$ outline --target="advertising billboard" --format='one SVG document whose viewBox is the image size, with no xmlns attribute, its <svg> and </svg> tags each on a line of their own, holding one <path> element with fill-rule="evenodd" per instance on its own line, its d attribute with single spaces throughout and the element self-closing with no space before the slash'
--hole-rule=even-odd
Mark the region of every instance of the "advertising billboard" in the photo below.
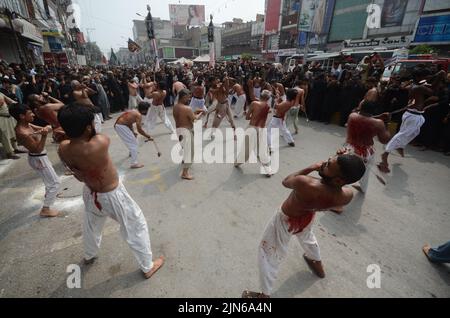
<svg viewBox="0 0 450 318">
<path fill-rule="evenodd" d="M 197 26 L 204 25 L 205 21 L 205 5 L 178 5 L 170 4 L 169 6 L 170 18 L 172 25 L 179 26 Z"/>
<path fill-rule="evenodd" d="M 408 2 L 407 0 L 385 0 L 382 12 L 381 23 L 381 27 L 401 26 L 403 22 L 405 15 Z"/>
<path fill-rule="evenodd" d="M 450 42 L 450 15 L 440 15 L 436 16 L 430 16 L 421 18 L 416 32 L 414 42 L 417 43 L 422 43 L 445 42 Z"/>
<path fill-rule="evenodd" d="M 321 33 L 323 20 L 324 18 L 326 7 L 326 0 L 303 0 L 300 13 L 299 24 L 299 31 Z"/>
<path fill-rule="evenodd" d="M 426 1 L 423 12 L 424 11 L 425 12 L 441 10 L 448 9 L 450 8 L 450 2 L 447 0 L 426 0 Z"/>
<path fill-rule="evenodd" d="M 265 34 L 268 35 L 274 34 L 278 33 L 280 25 L 281 0 L 267 0 L 266 3 L 266 9 L 265 30 Z"/>
</svg>

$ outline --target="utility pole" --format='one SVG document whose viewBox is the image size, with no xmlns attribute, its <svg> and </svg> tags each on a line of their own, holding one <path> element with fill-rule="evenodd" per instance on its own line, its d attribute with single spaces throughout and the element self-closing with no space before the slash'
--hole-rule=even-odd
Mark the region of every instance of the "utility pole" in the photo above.
<svg viewBox="0 0 450 318">
<path fill-rule="evenodd" d="M 9 22 L 10 27 L 13 34 L 14 39 L 17 47 L 17 49 L 21 63 L 25 65 L 26 61 L 27 62 L 24 57 L 21 45 L 19 39 L 17 35 L 13 24 L 13 20 L 16 15 L 16 13 L 15 12 L 11 12 L 8 8 L 5 8 L 4 13 L 7 15 Z"/>
</svg>

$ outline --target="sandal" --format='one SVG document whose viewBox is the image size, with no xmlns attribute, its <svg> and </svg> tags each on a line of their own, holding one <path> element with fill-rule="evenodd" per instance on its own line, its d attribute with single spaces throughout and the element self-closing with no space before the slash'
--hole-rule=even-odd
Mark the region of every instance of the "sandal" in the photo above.
<svg viewBox="0 0 450 318">
<path fill-rule="evenodd" d="M 259 293 L 250 291 L 244 291 L 242 295 L 242 298 L 245 299 L 270 299 L 270 296 L 264 295 L 263 293 Z"/>
</svg>

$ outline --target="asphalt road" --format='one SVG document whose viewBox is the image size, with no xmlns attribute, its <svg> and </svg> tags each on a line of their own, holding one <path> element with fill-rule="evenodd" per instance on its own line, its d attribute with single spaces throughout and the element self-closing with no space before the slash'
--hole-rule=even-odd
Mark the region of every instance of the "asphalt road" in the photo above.
<svg viewBox="0 0 450 318">
<path fill-rule="evenodd" d="M 71 264 L 80 264 L 83 257 L 82 238 L 83 203 L 81 199 L 81 185 L 71 177 L 63 177 L 62 198 L 55 205 L 64 212 L 64 216 L 54 219 L 39 219 L 38 214 L 44 194 L 43 183 L 28 165 L 25 155 L 20 161 L 0 161 L 0 297 L 235 297 L 239 297 L 244 289 L 258 290 L 257 249 L 265 225 L 290 192 L 280 184 L 285 176 L 320 160 L 328 159 L 345 141 L 345 129 L 338 127 L 301 121 L 301 134 L 296 137 L 297 148 L 286 148 L 281 140 L 280 172 L 271 179 L 260 176 L 258 165 L 250 165 L 238 170 L 229 164 L 196 164 L 192 170 L 196 178 L 193 182 L 180 181 L 181 168 L 169 159 L 174 142 L 163 125 L 159 125 L 154 133 L 164 156 L 159 159 L 152 145 L 141 141 L 140 160 L 147 166 L 141 170 L 129 171 L 128 152 L 112 129 L 113 120 L 105 124 L 104 131 L 112 140 L 111 155 L 129 192 L 142 208 L 149 225 L 154 256 L 164 255 L 167 259 L 165 267 L 149 282 L 143 279 L 132 253 L 120 235 L 118 226 L 111 219 L 106 224 L 98 262 L 90 267 L 82 267 L 82 289 L 68 289 L 66 269 Z M 392 173 L 385 178 L 388 185 L 384 186 L 372 175 L 367 196 L 358 195 L 342 216 L 322 212 L 316 219 L 315 232 L 320 243 L 327 279 L 320 280 L 313 276 L 302 258 L 303 252 L 297 241 L 292 240 L 288 256 L 282 266 L 273 297 L 450 297 L 450 270 L 448 266 L 431 265 L 420 251 L 425 242 L 437 245 L 450 240 L 450 199 L 449 195 L 450 159 L 436 152 L 421 152 L 410 146 L 406 158 L 392 157 Z M 368 289 L 368 265 L 377 264 L 381 270 L 381 289 Z M 64 169 L 56 154 L 56 146 L 48 144 L 49 156 L 59 174 L 63 175 Z M 238 126 L 247 126 L 243 120 L 238 120 Z M 377 145 L 379 155 L 383 146 Z"/>
</svg>

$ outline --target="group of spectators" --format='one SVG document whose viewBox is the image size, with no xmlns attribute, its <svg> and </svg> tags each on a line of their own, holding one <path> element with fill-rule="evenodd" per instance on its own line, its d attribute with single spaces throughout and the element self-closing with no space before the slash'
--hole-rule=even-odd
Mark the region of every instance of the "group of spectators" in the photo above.
<svg viewBox="0 0 450 318">
<path fill-rule="evenodd" d="M 182 82 L 189 88 L 202 82 L 207 92 L 215 78 L 231 77 L 237 80 L 245 90 L 249 104 L 252 88 L 247 84 L 257 78 L 262 80 L 262 86 L 271 83 L 280 83 L 287 88 L 292 88 L 300 82 L 307 88 L 306 99 L 306 114 L 309 120 L 322 122 L 326 124 L 335 123 L 345 126 L 352 111 L 356 109 L 370 91 L 371 97 L 377 108 L 376 113 L 393 112 L 406 106 L 409 100 L 409 89 L 413 82 L 411 76 L 394 76 L 388 83 L 381 80 L 384 69 L 384 61 L 378 54 L 366 57 L 358 64 L 346 60 L 336 61 L 330 70 L 326 70 L 318 63 L 299 64 L 291 71 L 284 70 L 280 64 L 246 60 L 218 63 L 213 69 L 206 65 L 175 65 L 165 64 L 156 72 L 153 67 L 130 68 L 125 66 L 65 68 L 45 67 L 27 68 L 19 64 L 0 65 L 0 136 L 7 158 L 16 158 L 15 153 L 21 153 L 15 142 L 12 128 L 15 124 L 13 119 L 8 115 L 8 105 L 14 102 L 28 104 L 33 110 L 33 103 L 30 103 L 30 96 L 35 95 L 50 96 L 66 104 L 72 103 L 74 86 L 81 84 L 96 92 L 90 96 L 93 104 L 97 106 L 104 120 L 111 120 L 111 113 L 121 112 L 128 108 L 129 90 L 129 83 L 142 83 L 149 79 L 158 83 L 164 83 L 168 93 L 164 103 L 166 107 L 172 106 L 175 99 L 172 89 L 174 82 Z M 450 154 L 449 91 L 450 79 L 446 85 L 442 85 L 439 97 L 440 106 L 425 114 L 426 121 L 421 134 L 415 142 L 416 145 Z M 402 113 L 393 116 L 392 121 L 400 126 Z M 138 93 L 144 98 L 144 91 L 141 86 Z M 430 70 L 431 77 L 437 70 Z"/>
</svg>

